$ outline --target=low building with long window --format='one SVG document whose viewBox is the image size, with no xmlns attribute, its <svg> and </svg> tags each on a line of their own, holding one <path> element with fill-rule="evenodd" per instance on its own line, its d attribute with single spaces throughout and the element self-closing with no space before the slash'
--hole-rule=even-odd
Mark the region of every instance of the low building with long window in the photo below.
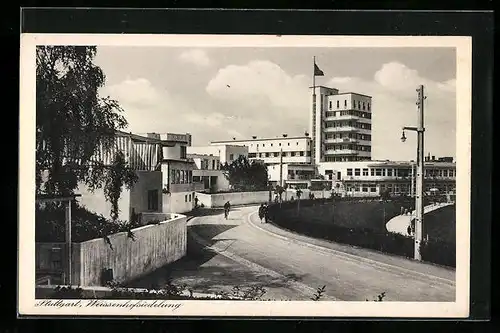
<svg viewBox="0 0 500 333">
<path fill-rule="evenodd" d="M 405 162 L 387 161 L 357 161 L 353 162 L 347 162 L 319 163 L 318 168 L 320 174 L 324 175 L 326 179 L 332 181 L 334 190 L 346 196 L 379 196 L 383 191 L 387 190 L 393 194 L 399 195 L 401 194 L 413 196 L 415 192 L 416 164 L 414 161 Z M 424 166 L 424 191 L 428 193 L 445 194 L 455 191 L 456 169 L 456 164 L 448 159 L 444 160 L 434 159 L 426 159 Z"/>
</svg>

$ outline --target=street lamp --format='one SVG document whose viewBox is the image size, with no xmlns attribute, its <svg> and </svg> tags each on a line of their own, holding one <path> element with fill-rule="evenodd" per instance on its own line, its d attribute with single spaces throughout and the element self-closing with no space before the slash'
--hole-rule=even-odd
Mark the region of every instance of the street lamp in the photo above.
<svg viewBox="0 0 500 333">
<path fill-rule="evenodd" d="M 414 259 L 421 261 L 421 255 L 422 231 L 424 212 L 423 196 L 424 194 L 423 180 L 424 176 L 424 130 L 425 132 L 424 123 L 424 101 L 427 97 L 424 97 L 424 86 L 420 85 L 417 90 L 417 101 L 416 103 L 419 114 L 418 119 L 418 127 L 403 127 L 401 141 L 406 142 L 405 130 L 417 132 L 418 137 L 417 142 L 417 165 L 416 184 L 415 207 L 416 215 L 415 220 L 414 249 Z"/>
</svg>

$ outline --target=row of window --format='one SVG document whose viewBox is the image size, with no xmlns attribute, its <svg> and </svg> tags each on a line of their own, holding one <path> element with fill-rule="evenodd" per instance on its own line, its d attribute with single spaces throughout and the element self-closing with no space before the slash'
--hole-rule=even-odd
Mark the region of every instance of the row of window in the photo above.
<svg viewBox="0 0 500 333">
<path fill-rule="evenodd" d="M 191 194 L 186 194 L 185 197 L 185 202 L 191 202 L 193 201 L 195 197 L 195 193 L 194 192 Z"/>
<path fill-rule="evenodd" d="M 367 134 L 353 133 L 326 133 L 325 138 L 328 139 L 351 139 L 362 140 L 371 141 L 371 135 Z"/>
<path fill-rule="evenodd" d="M 344 162 L 361 161 L 370 160 L 370 157 L 366 156 L 334 156 L 336 157 L 330 156 L 328 156 L 324 158 L 325 163 L 326 162 Z"/>
<path fill-rule="evenodd" d="M 360 145 L 352 144 L 331 144 L 329 145 L 325 145 L 325 149 L 328 150 L 350 150 L 365 151 L 370 152 L 371 150 L 371 146 Z"/>
<path fill-rule="evenodd" d="M 347 176 L 374 176 L 403 177 L 407 177 L 411 176 L 411 169 L 407 169 L 379 168 L 362 168 L 364 169 L 356 168 L 347 168 L 346 172 Z M 457 172 L 453 169 L 428 169 L 424 171 L 426 177 L 455 177 Z"/>
<path fill-rule="evenodd" d="M 411 191 L 411 185 L 405 184 L 394 184 L 389 183 L 389 184 L 379 184 L 380 191 L 388 190 L 389 192 L 398 193 L 405 193 L 409 194 Z M 357 192 L 373 192 L 371 193 L 377 192 L 377 184 L 355 184 L 348 187 L 347 190 Z M 433 188 L 437 188 L 440 192 L 447 192 L 452 190 L 454 186 L 445 184 L 428 184 L 424 187 L 426 192 Z"/>
<path fill-rule="evenodd" d="M 170 183 L 173 184 L 188 184 L 192 183 L 192 170 L 185 170 L 171 169 L 170 172 Z"/>
<path fill-rule="evenodd" d="M 371 108 L 370 103 L 367 103 L 359 101 L 352 101 L 353 108 L 356 108 L 360 110 L 366 110 L 370 111 Z M 338 99 L 336 102 L 336 107 L 337 109 L 340 108 L 340 102 Z M 329 103 L 329 109 L 331 109 L 333 108 L 333 104 L 331 100 Z M 344 100 L 344 108 L 347 108 L 347 100 Z"/>
<path fill-rule="evenodd" d="M 210 170 L 208 169 L 215 170 L 219 170 L 220 168 L 220 161 L 215 159 L 210 160 L 208 159 L 202 159 L 201 162 L 201 169 L 206 170 Z M 210 167 L 211 165 L 211 169 Z"/>
<path fill-rule="evenodd" d="M 271 153 L 268 152 L 264 153 L 249 153 L 248 156 L 250 158 L 261 158 L 268 157 L 266 158 L 273 157 L 280 157 L 280 152 L 273 152 Z M 302 156 L 300 157 L 307 156 L 311 156 L 311 152 L 309 151 L 306 152 L 302 151 L 294 151 L 290 152 L 282 152 L 283 157 L 291 157 Z"/>
<path fill-rule="evenodd" d="M 346 127 L 354 127 L 362 129 L 366 129 L 371 130 L 371 124 L 359 122 L 349 121 L 335 121 L 333 122 L 326 122 L 325 124 L 325 128 L 329 128 L 333 127 L 337 128 Z"/>
<path fill-rule="evenodd" d="M 354 116 L 362 118 L 370 119 L 372 118 L 371 113 L 367 112 L 352 110 L 346 110 L 344 111 L 330 111 L 325 113 L 325 116 L 328 117 L 347 116 Z"/>
<path fill-rule="evenodd" d="M 274 145 L 274 143 L 269 143 L 268 146 L 273 147 Z M 266 147 L 266 145 L 267 144 L 263 143 L 262 142 L 261 147 Z M 278 142 L 278 146 L 282 146 L 282 143 L 280 142 Z M 287 146 L 291 146 L 290 142 L 287 142 Z M 308 147 L 310 143 L 309 141 L 308 141 L 307 142 Z M 299 143 L 297 140 L 296 145 L 299 145 Z M 259 147 L 259 145 L 257 142 L 256 147 Z M 250 144 L 251 147 L 253 147 L 253 144 Z"/>
</svg>

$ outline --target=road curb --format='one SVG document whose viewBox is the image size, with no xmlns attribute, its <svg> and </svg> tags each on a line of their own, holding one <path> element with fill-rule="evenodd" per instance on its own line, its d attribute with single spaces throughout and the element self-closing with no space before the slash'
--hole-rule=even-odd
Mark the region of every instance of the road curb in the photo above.
<svg viewBox="0 0 500 333">
<path fill-rule="evenodd" d="M 431 274 L 427 274 L 402 267 L 385 263 L 345 252 L 309 243 L 304 241 L 281 235 L 265 229 L 252 222 L 251 216 L 257 213 L 253 212 L 247 215 L 247 221 L 249 225 L 273 237 L 277 238 L 299 245 L 315 249 L 325 253 L 334 254 L 349 260 L 365 263 L 373 267 L 385 269 L 388 273 L 390 269 L 395 269 L 400 271 L 407 276 L 415 277 L 417 275 L 423 278 L 431 279 L 437 282 L 451 286 L 456 287 L 455 281 L 439 277 Z"/>
</svg>

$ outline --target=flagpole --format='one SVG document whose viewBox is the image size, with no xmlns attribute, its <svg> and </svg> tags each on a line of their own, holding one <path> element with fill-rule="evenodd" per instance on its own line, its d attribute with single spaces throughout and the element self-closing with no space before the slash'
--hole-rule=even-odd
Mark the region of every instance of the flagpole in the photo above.
<svg viewBox="0 0 500 333">
<path fill-rule="evenodd" d="M 313 115 L 312 120 L 313 118 L 312 125 L 312 135 L 311 160 L 312 158 L 311 164 L 315 165 L 315 154 L 316 144 L 315 146 L 316 140 L 316 130 L 315 132 L 316 125 L 315 121 L 316 117 L 315 118 L 316 110 L 316 103 L 315 82 L 315 70 L 316 66 L 315 61 L 315 56 L 313 56 Z"/>
</svg>

